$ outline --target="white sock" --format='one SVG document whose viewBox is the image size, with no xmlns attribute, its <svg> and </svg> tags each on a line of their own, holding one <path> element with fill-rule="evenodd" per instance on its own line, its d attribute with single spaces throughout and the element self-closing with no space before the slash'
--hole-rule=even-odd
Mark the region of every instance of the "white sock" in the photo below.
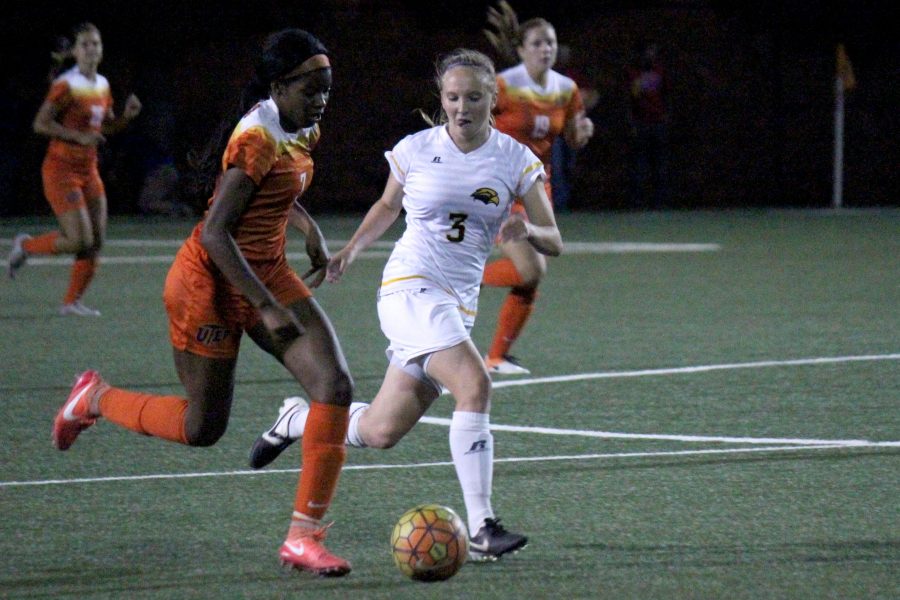
<svg viewBox="0 0 900 600">
<path fill-rule="evenodd" d="M 304 432 L 309 411 L 307 410 L 302 412 L 292 414 L 289 418 L 287 429 L 288 437 L 295 440 L 301 438 Z M 297 398 L 301 400 L 303 398 Z"/>
<path fill-rule="evenodd" d="M 360 418 L 365 412 L 369 408 L 369 404 L 360 402 L 354 402 L 350 404 L 349 413 L 349 420 L 347 434 L 345 440 L 345 444 L 352 447 L 363 448 L 367 447 L 363 441 L 359 433 L 359 422 Z"/>
<path fill-rule="evenodd" d="M 493 518 L 494 515 L 490 504 L 494 452 L 493 439 L 489 427 L 489 414 L 455 411 L 452 416 L 449 434 L 449 441 L 454 464 L 462 489 L 465 501 L 469 533 L 474 535 L 481 526 L 485 518 Z"/>
<path fill-rule="evenodd" d="M 354 447 L 366 447 L 358 432 L 359 419 L 369 406 L 367 403 L 358 402 L 354 402 L 350 404 L 349 413 L 349 419 L 348 430 L 345 440 L 345 444 Z M 293 439 L 298 439 L 302 437 L 305 431 L 306 423 L 309 411 L 305 411 L 299 414 L 292 415 L 288 423 L 288 435 Z"/>
</svg>

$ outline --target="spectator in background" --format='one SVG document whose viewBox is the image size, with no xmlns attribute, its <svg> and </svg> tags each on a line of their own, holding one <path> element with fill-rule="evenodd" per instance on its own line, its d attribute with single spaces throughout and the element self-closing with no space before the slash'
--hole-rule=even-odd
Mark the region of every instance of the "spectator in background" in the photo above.
<svg viewBox="0 0 900 600">
<path fill-rule="evenodd" d="M 638 42 L 634 48 L 634 57 L 625 69 L 625 80 L 628 94 L 630 131 L 631 135 L 629 196 L 633 207 L 663 208 L 669 203 L 668 170 L 669 81 L 658 57 L 658 45 L 650 42 Z"/>
<path fill-rule="evenodd" d="M 568 144 L 564 136 L 560 136 L 555 139 L 552 148 L 551 165 L 552 169 L 551 186 L 553 193 L 553 204 L 556 212 L 568 210 L 570 204 L 572 180 L 577 158 L 577 151 Z M 576 68 L 572 58 L 572 48 L 567 44 L 559 44 L 557 57 L 556 68 L 559 72 L 573 80 L 577 85 L 582 98 L 585 113 L 589 113 L 597 105 L 599 94 L 590 83 L 586 76 Z"/>
</svg>

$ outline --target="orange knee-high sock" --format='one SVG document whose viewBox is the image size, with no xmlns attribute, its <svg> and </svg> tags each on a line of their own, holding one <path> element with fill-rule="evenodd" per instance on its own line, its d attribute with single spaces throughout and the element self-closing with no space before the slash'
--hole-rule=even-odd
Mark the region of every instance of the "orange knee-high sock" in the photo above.
<svg viewBox="0 0 900 600">
<path fill-rule="evenodd" d="M 188 444 L 185 432 L 185 416 L 188 404 L 186 399 L 174 396 L 162 396 L 135 392 L 112 387 L 99 398 L 99 407 L 101 415 L 108 420 L 128 429 L 142 434 L 156 437 L 183 444 Z"/>
<path fill-rule="evenodd" d="M 55 245 L 56 241 L 60 234 L 58 231 L 52 231 L 26 240 L 22 243 L 22 247 L 27 254 L 57 254 Z"/>
<path fill-rule="evenodd" d="M 349 407 L 326 404 L 319 402 L 311 402 L 302 440 L 302 466 L 294 506 L 293 521 L 321 520 L 327 510 L 333 497 L 346 453 L 344 441 L 349 421 Z"/>
<path fill-rule="evenodd" d="M 522 285 L 523 281 L 512 260 L 508 258 L 501 258 L 486 265 L 482 280 L 482 284 L 494 287 L 513 287 Z"/>
<path fill-rule="evenodd" d="M 507 296 L 501 308 L 494 337 L 488 353 L 488 358 L 498 359 L 509 353 L 509 349 L 521 333 L 533 311 L 534 303 L 538 295 L 536 289 L 530 289 L 514 288 Z"/>
<path fill-rule="evenodd" d="M 69 286 L 63 301 L 64 304 L 71 304 L 81 297 L 93 278 L 96 271 L 97 258 L 93 258 L 86 258 L 76 259 L 72 267 Z"/>
</svg>

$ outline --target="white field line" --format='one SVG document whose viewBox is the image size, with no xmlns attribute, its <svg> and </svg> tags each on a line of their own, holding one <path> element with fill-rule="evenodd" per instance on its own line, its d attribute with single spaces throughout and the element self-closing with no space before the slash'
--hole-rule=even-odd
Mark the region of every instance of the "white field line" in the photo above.
<svg viewBox="0 0 900 600">
<path fill-rule="evenodd" d="M 724 454 L 822 449 L 845 449 L 871 447 L 900 447 L 900 441 L 886 441 L 880 442 L 856 439 L 842 440 L 829 440 L 786 438 L 765 438 L 625 433 L 491 424 L 491 430 L 498 431 L 535 433 L 547 435 L 564 435 L 614 439 L 635 439 L 692 442 L 706 442 L 768 445 L 763 448 L 741 448 L 575 455 L 495 459 L 495 462 L 519 462 L 561 460 L 576 460 L 642 457 L 685 456 L 703 454 Z M 514 385 L 532 385 L 549 382 L 607 378 L 706 372 L 715 370 L 785 366 L 815 365 L 878 360 L 899 360 L 900 354 L 885 354 L 770 361 L 635 371 L 588 373 L 577 375 L 524 379 L 496 383 L 494 387 L 508 387 Z M 106 477 L 60 480 L 0 481 L 0 488 L 18 486 L 154 479 L 205 477 L 250 474 L 261 474 L 260 470 L 221 472 Z M 439 462 L 397 465 L 344 466 L 344 470 L 358 470 L 378 468 L 410 468 L 447 465 L 453 463 Z M 450 420 L 425 416 L 420 421 L 429 424 L 449 426 Z M 271 470 L 264 473 L 283 472 L 295 472 Z M 778 446 L 767 446 L 770 444 L 782 444 Z"/>
<path fill-rule="evenodd" d="M 627 242 L 568 242 L 566 246 L 566 254 L 612 254 L 637 253 L 709 252 L 721 250 L 721 245 L 713 243 L 649 243 Z M 178 249 L 184 240 L 115 239 L 105 241 L 106 248 L 167 248 Z M 120 264 L 168 264 L 174 259 L 174 254 L 156 254 L 144 256 L 111 256 L 101 253 L 100 260 L 101 264 L 111 265 Z M 31 266 L 65 266 L 73 264 L 73 256 L 36 256 L 30 257 L 27 264 Z M 372 244 L 371 249 L 360 254 L 358 258 L 377 259 L 385 259 L 394 245 L 394 241 L 379 241 Z M 293 261 L 303 261 L 308 259 L 306 252 L 286 252 L 287 259 Z M 346 240 L 329 240 L 329 247 L 338 248 L 345 244 Z M 12 240 L 4 240 L 10 244 Z"/>
<path fill-rule="evenodd" d="M 783 444 L 807 446 L 863 446 L 878 442 L 861 439 L 840 440 L 836 439 L 769 438 L 712 436 L 698 435 L 643 434 L 586 430 L 490 424 L 491 431 L 499 431 L 550 435 L 584 437 L 606 439 L 651 440 L 660 441 L 677 441 L 690 443 L 705 442 L 759 445 Z M 421 418 L 420 422 L 449 427 L 451 419 L 428 417 Z"/>
<path fill-rule="evenodd" d="M 495 458 L 494 463 L 515 463 L 633 458 L 724 455 L 730 455 L 754 453 L 791 452 L 830 449 L 854 449 L 866 447 L 900 447 L 900 442 L 869 442 L 850 446 L 841 444 L 806 446 L 779 446 L 718 449 L 591 454 L 527 457 Z M 288 469 L 247 470 L 231 471 L 141 475 L 47 480 L 17 481 L 0 482 L 0 488 L 113 482 L 180 479 L 273 474 L 298 473 L 299 469 Z M 348 465 L 343 467 L 343 471 L 358 471 L 444 467 L 449 467 L 453 465 L 452 461 L 396 464 Z"/>
<path fill-rule="evenodd" d="M 650 369 L 627 371 L 612 371 L 521 379 L 494 382 L 492 387 L 496 389 L 518 386 L 603 379 L 701 373 L 724 370 L 752 369 L 787 366 L 806 366 L 871 361 L 900 360 L 900 353 L 886 354 L 807 358 L 801 359 L 773 360 L 737 363 L 730 363 L 684 367 Z"/>
</svg>

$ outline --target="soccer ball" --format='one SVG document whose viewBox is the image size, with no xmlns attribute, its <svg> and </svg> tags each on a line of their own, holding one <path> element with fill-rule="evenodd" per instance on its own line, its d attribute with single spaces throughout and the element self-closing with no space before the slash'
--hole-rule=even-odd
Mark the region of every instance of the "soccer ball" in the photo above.
<svg viewBox="0 0 900 600">
<path fill-rule="evenodd" d="M 469 543 L 466 527 L 460 517 L 450 508 L 435 504 L 422 504 L 407 511 L 400 517 L 393 529 L 391 543 L 394 562 L 403 573 L 414 580 L 428 582 L 445 580 L 454 575 L 467 560 Z"/>
</svg>

